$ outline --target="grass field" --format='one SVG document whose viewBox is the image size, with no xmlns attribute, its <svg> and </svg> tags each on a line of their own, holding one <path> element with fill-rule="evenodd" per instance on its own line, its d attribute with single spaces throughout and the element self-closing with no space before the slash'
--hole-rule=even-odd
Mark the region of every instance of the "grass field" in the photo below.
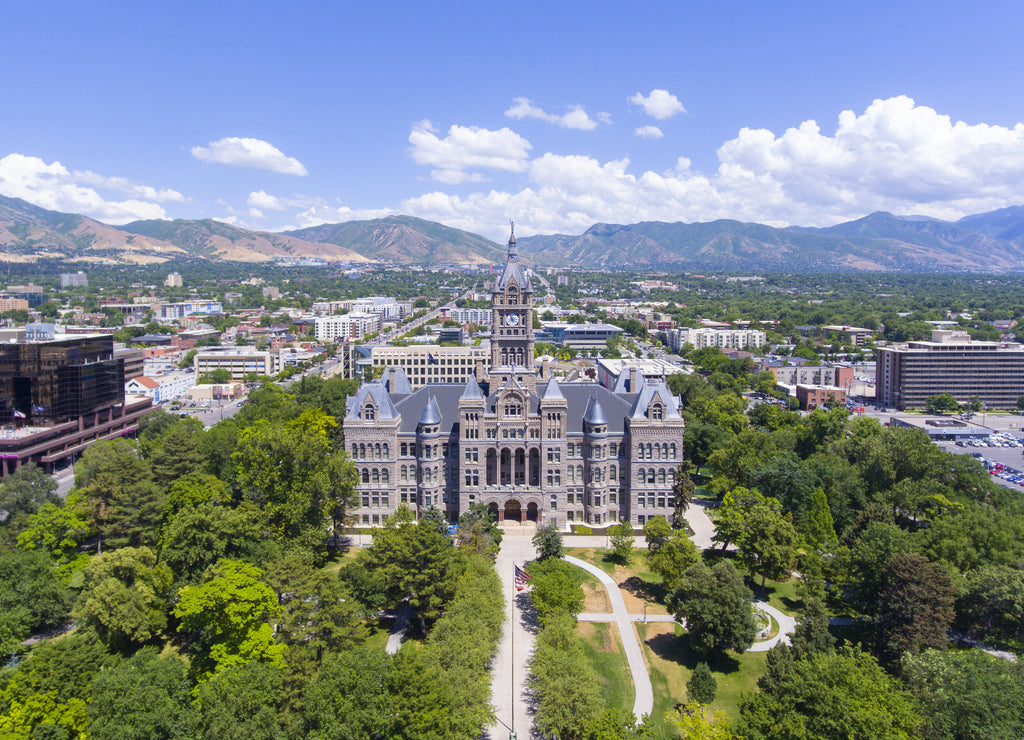
<svg viewBox="0 0 1024 740">
<path fill-rule="evenodd" d="M 635 628 L 642 643 L 653 686 L 655 701 L 651 719 L 656 738 L 667 740 L 678 737 L 677 730 L 666 714 L 687 700 L 686 684 L 698 663 L 707 659 L 718 686 L 711 709 L 731 720 L 738 718 L 740 698 L 745 694 L 757 692 L 757 680 L 765 673 L 766 653 L 737 654 L 731 651 L 706 658 L 691 650 L 685 630 L 673 623 L 636 623 Z M 612 552 L 601 548 L 573 548 L 568 554 L 596 565 L 618 582 L 630 612 L 640 613 L 645 597 L 648 601 L 648 614 L 668 613 L 662 602 L 661 578 L 647 570 L 642 551 L 634 551 L 626 564 L 617 562 Z M 597 663 L 601 643 L 606 645 L 609 638 L 602 630 L 610 630 L 617 644 L 618 636 L 610 625 L 580 624 L 580 634 L 585 637 L 595 667 L 608 677 L 608 704 L 630 710 L 632 700 L 632 686 L 624 656 L 617 654 L 615 659 L 601 665 Z M 762 592 L 759 578 L 749 576 L 742 564 L 733 561 L 746 577 L 746 584 L 757 597 L 765 596 L 771 605 L 787 613 L 793 613 L 802 606 L 796 578 L 783 582 L 768 581 Z M 705 551 L 705 560 L 710 565 L 724 557 L 732 559 L 733 555 L 714 551 Z M 623 691 L 616 686 L 629 685 L 628 702 Z"/>
<path fill-rule="evenodd" d="M 580 622 L 577 626 L 577 633 L 582 639 L 587 657 L 598 674 L 605 703 L 607 707 L 621 710 L 628 715 L 632 713 L 635 693 L 627 661 L 623 652 L 618 630 L 612 623 Z"/>
<path fill-rule="evenodd" d="M 677 625 L 662 623 L 638 623 L 636 627 L 643 645 L 655 695 L 653 719 L 660 737 L 675 737 L 675 730 L 665 717 L 666 713 L 687 700 L 686 682 L 690 679 L 693 669 L 705 658 L 691 650 L 686 632 Z M 739 700 L 744 693 L 754 693 L 757 689 L 757 681 L 765 671 L 766 653 L 737 653 L 730 651 L 710 658 L 708 662 L 718 686 L 715 700 L 711 706 L 712 710 L 721 712 L 731 720 L 738 717 Z"/>
</svg>

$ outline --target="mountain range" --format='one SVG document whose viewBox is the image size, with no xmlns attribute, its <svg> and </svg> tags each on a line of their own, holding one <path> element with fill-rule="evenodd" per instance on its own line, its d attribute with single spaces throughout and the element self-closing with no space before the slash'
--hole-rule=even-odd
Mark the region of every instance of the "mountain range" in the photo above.
<svg viewBox="0 0 1024 740">
<path fill-rule="evenodd" d="M 580 235 L 546 235 L 518 238 L 518 246 L 525 262 L 546 266 L 616 269 L 637 268 L 714 271 L 820 271 L 853 270 L 933 272 L 1024 272 L 1024 206 L 1014 206 L 949 222 L 926 217 L 902 217 L 882 212 L 826 228 L 780 227 L 726 220 L 698 223 L 644 222 L 630 225 L 596 224 Z M 52 212 L 19 199 L 0 196 L 0 261 L 32 261 L 50 259 L 84 262 L 157 263 L 177 259 L 253 262 L 285 258 L 309 258 L 356 263 L 438 264 L 443 263 L 480 264 L 503 262 L 505 247 L 480 236 L 408 215 L 324 225 L 281 233 L 252 231 L 214 220 L 147 220 L 113 227 L 81 215 Z"/>
</svg>

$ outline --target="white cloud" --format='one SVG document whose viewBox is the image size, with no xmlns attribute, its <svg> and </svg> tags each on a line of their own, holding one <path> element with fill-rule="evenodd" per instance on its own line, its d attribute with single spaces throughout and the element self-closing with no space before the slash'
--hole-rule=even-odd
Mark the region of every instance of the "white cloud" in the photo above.
<svg viewBox="0 0 1024 740">
<path fill-rule="evenodd" d="M 268 142 L 259 139 L 236 137 L 228 137 L 215 141 L 211 141 L 207 147 L 196 146 L 191 149 L 192 156 L 199 160 L 239 167 L 268 170 L 276 173 L 303 176 L 308 174 L 306 167 L 295 158 L 289 157 Z"/>
<path fill-rule="evenodd" d="M 644 125 L 646 126 L 639 127 L 635 129 L 634 134 L 636 137 L 650 139 L 658 139 L 662 138 L 664 134 L 659 127 L 652 125 Z"/>
<path fill-rule="evenodd" d="M 656 119 L 661 120 L 667 119 L 679 113 L 685 112 L 685 108 L 676 96 L 663 89 L 653 89 L 649 95 L 645 97 L 639 92 L 630 97 L 629 101 L 643 108 L 646 114 Z"/>
<path fill-rule="evenodd" d="M 106 177 L 90 172 L 71 172 L 58 161 L 48 164 L 38 157 L 12 153 L 0 159 L 0 193 L 9 197 L 17 197 L 45 209 L 85 215 L 110 224 L 121 224 L 140 219 L 161 219 L 166 217 L 166 212 L 155 200 L 181 202 L 187 199 L 176 191 L 154 188 L 116 177 Z M 112 190 L 134 196 L 124 200 L 106 200 L 94 187 Z"/>
<path fill-rule="evenodd" d="M 528 183 L 518 190 L 478 192 L 460 197 L 437 191 L 404 201 L 397 210 L 481 233 L 502 241 L 506 218 L 512 214 L 524 233 L 579 233 L 596 222 L 629 223 L 646 220 L 697 221 L 730 218 L 776 224 L 829 225 L 880 210 L 950 219 L 1020 203 L 1024 189 L 1024 123 L 1009 127 L 956 122 L 904 96 L 874 101 L 863 113 L 841 112 L 834 132 L 824 132 L 815 121 L 806 121 L 778 135 L 763 129 L 744 129 L 718 149 L 719 167 L 709 174 L 693 170 L 689 158 L 680 155 L 665 171 L 630 172 L 628 159 L 601 162 L 588 156 L 545 154 L 529 162 Z"/>
<path fill-rule="evenodd" d="M 594 130 L 598 124 L 588 115 L 583 107 L 579 105 L 571 105 L 566 113 L 561 115 L 549 113 L 532 103 L 528 98 L 518 97 L 513 100 L 513 105 L 505 112 L 505 116 L 515 119 L 533 118 L 556 124 L 564 128 L 580 130 Z M 597 118 L 606 123 L 610 121 L 610 116 L 606 113 L 598 113 Z"/>
<path fill-rule="evenodd" d="M 287 205 L 279 198 L 260 190 L 251 192 L 247 199 L 247 205 L 254 208 L 266 210 L 285 210 Z"/>
<path fill-rule="evenodd" d="M 1019 202 L 1024 188 L 1024 124 L 1018 123 L 1012 128 L 956 122 L 928 107 L 916 105 L 910 97 L 900 96 L 884 100 L 875 100 L 860 116 L 849 110 L 840 113 L 834 135 L 825 135 L 815 121 L 806 121 L 777 137 L 770 131 L 745 129 L 719 148 L 719 187 L 738 193 L 754 183 L 773 192 L 785 219 L 796 222 L 839 220 L 882 209 L 900 213 L 917 213 L 950 219 Z"/>
<path fill-rule="evenodd" d="M 108 177 L 89 171 L 73 171 L 72 176 L 75 182 L 121 192 L 142 200 L 160 202 L 183 203 L 189 200 L 177 190 L 161 188 L 156 188 L 119 177 Z"/>
<path fill-rule="evenodd" d="M 290 230 L 296 228 L 305 228 L 328 223 L 339 223 L 356 220 L 368 220 L 386 217 L 403 211 L 388 208 L 380 209 L 353 209 L 346 206 L 333 206 L 321 201 L 297 215 L 298 226 L 288 227 L 282 230 Z"/>
<path fill-rule="evenodd" d="M 414 123 L 409 138 L 413 158 L 418 164 L 436 167 L 431 176 L 450 185 L 466 181 L 480 181 L 481 176 L 464 174 L 466 170 L 485 169 L 515 172 L 523 171 L 527 167 L 528 152 L 531 146 L 527 140 L 506 127 L 495 131 L 481 128 L 452 125 L 443 139 L 438 136 L 438 129 L 427 120 Z"/>
</svg>

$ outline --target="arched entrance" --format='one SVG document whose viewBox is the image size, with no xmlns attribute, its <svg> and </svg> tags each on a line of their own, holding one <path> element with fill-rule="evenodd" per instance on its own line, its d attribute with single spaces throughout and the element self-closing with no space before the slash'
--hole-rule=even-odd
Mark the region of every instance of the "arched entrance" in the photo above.
<svg viewBox="0 0 1024 740">
<path fill-rule="evenodd" d="M 511 499 L 506 502 L 504 509 L 504 521 L 522 521 L 522 511 L 520 502 L 514 499 Z"/>
<path fill-rule="evenodd" d="M 496 502 L 491 502 L 488 506 L 488 514 L 492 521 L 496 522 L 500 520 L 499 513 L 499 508 Z"/>
<path fill-rule="evenodd" d="M 538 521 L 538 505 L 534 502 L 530 502 L 527 506 L 526 518 L 529 521 L 535 522 Z"/>
</svg>

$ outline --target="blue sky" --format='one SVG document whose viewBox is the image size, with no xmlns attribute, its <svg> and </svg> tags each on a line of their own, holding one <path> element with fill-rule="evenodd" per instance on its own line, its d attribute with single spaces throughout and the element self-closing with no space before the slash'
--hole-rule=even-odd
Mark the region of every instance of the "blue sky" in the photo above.
<svg viewBox="0 0 1024 740">
<path fill-rule="evenodd" d="M 140 218 L 213 218 L 268 231 L 406 212 L 504 241 L 510 217 L 520 233 L 580 233 L 596 222 L 754 220 L 776 224 L 827 225 L 879 210 L 951 218 L 1024 202 L 1024 57 L 1018 52 L 1024 5 L 1018 2 L 763 3 L 607 2 L 270 3 L 264 2 L 87 3 L 77 2 L 8 3 L 1 22 L 6 75 L 0 98 L 0 193 L 116 224 Z"/>
</svg>

